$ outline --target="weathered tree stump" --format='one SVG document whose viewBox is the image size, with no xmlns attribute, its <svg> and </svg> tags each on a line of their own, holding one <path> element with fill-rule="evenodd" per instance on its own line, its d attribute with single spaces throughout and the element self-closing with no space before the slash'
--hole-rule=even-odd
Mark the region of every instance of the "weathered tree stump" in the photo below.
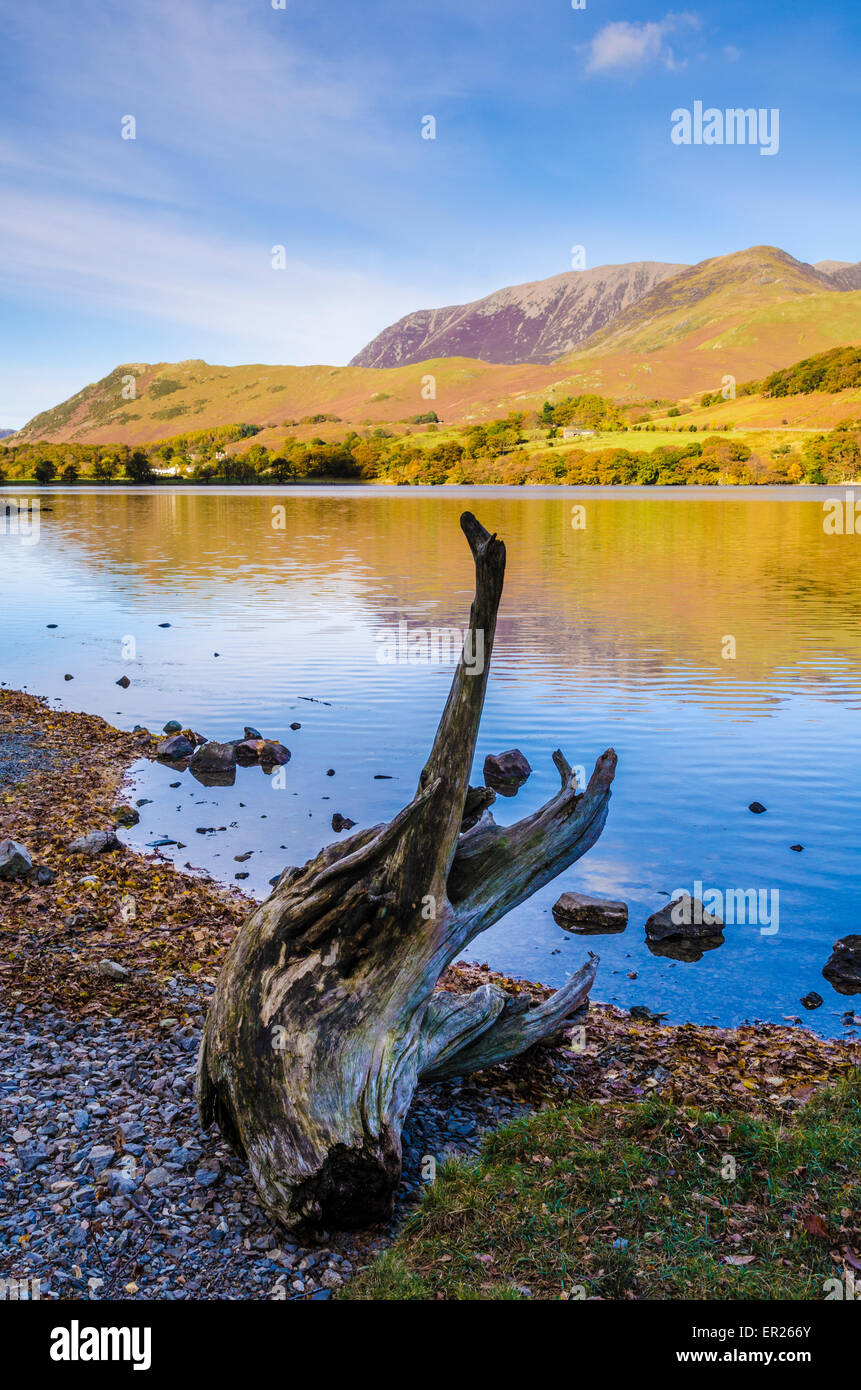
<svg viewBox="0 0 861 1390">
<path fill-rule="evenodd" d="M 562 788 L 543 808 L 510 827 L 498 827 L 487 809 L 467 832 L 462 826 L 504 576 L 505 546 L 468 512 L 460 520 L 475 560 L 476 590 L 470 616 L 471 636 L 483 629 L 484 669 L 459 663 L 433 746 L 413 800 L 392 820 L 327 847 L 304 867 L 285 871 L 269 898 L 248 917 L 226 958 L 209 1011 L 199 1058 L 198 1101 L 204 1127 L 216 1119 L 230 1144 L 246 1158 L 261 1199 L 270 1216 L 289 1226 L 306 1220 L 337 1228 L 369 1224 L 387 1217 L 401 1171 L 401 1128 L 417 1083 L 471 1072 L 512 1057 L 553 1034 L 587 997 L 598 961 L 594 956 L 553 996 L 535 1008 L 490 984 L 465 997 L 435 990 L 441 974 L 472 940 L 587 851 L 598 839 L 606 818 L 616 758 L 612 749 L 600 756 L 584 794 L 561 752 L 553 753 Z"/>
</svg>

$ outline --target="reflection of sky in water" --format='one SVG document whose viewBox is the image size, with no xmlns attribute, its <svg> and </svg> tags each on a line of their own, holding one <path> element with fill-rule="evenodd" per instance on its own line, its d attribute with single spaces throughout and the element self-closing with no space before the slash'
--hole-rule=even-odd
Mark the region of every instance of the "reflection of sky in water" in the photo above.
<svg viewBox="0 0 861 1390">
<path fill-rule="evenodd" d="M 572 763 L 589 765 L 611 743 L 621 757 L 607 827 L 595 850 L 475 943 L 474 954 L 503 969 L 559 984 L 591 947 L 602 956 L 596 996 L 705 1021 L 802 1015 L 812 1025 L 835 1033 L 852 999 L 837 995 L 819 973 L 835 938 L 858 929 L 854 894 L 860 851 L 861 538 L 823 536 L 821 502 L 794 497 L 586 496 L 587 530 L 570 531 L 570 497 L 487 491 L 466 503 L 506 540 L 510 559 L 474 780 L 487 752 L 519 746 L 535 770 L 516 798 L 497 801 L 493 813 L 505 823 L 533 810 L 557 790 L 550 752 L 560 745 Z M 36 547 L 0 539 L 0 574 L 6 605 L 0 678 L 68 706 L 100 713 L 123 727 L 178 719 L 215 738 L 238 736 L 246 722 L 284 741 L 294 753 L 281 791 L 257 768 L 239 770 L 234 788 L 209 788 L 160 766 L 143 765 L 134 795 L 152 798 L 131 838 L 138 846 L 165 834 L 186 843 L 174 856 L 229 880 L 247 870 L 245 887 L 259 893 L 285 863 L 300 863 L 330 838 L 335 810 L 363 826 L 389 818 L 412 794 L 447 694 L 449 668 L 378 663 L 376 635 L 404 618 L 413 627 L 465 625 L 472 589 L 470 558 L 456 522 L 464 501 L 441 493 L 302 490 L 285 494 L 79 492 L 54 495 Z M 653 957 L 643 943 L 642 924 L 672 890 L 697 880 L 712 888 L 764 888 L 780 892 L 780 931 L 763 937 L 755 926 L 728 926 L 725 945 L 691 965 Z M 549 908 L 565 888 L 627 899 L 631 922 L 625 935 L 577 940 L 554 925 Z M 824 1008 L 808 1015 L 798 1002 L 812 988 L 824 996 Z M 286 500 L 286 528 L 271 528 L 272 505 Z M 736 638 L 736 660 L 720 658 L 725 635 Z M 122 660 L 121 643 L 130 636 L 137 646 L 134 660 Z M 746 810 L 754 798 L 769 807 L 764 817 Z M 126 692 L 113 685 L 125 673 L 133 683 Z"/>
</svg>

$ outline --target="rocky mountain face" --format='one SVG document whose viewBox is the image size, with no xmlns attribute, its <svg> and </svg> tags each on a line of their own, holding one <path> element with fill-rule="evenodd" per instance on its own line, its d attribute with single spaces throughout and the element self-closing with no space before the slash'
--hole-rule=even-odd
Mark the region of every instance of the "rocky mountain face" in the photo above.
<svg viewBox="0 0 861 1390">
<path fill-rule="evenodd" d="M 606 326 L 650 292 L 656 284 L 686 268 L 682 265 L 657 262 L 634 263 L 561 273 L 550 278 L 502 289 L 468 304 L 436 309 L 417 310 L 383 331 L 352 360 L 350 366 L 395 367 L 441 357 L 462 356 L 500 364 L 535 362 L 548 363 L 576 348 L 582 341 Z"/>
<path fill-rule="evenodd" d="M 832 261 L 824 261 L 815 264 L 815 269 L 829 278 L 840 290 L 849 291 L 861 289 L 861 262 L 855 263 Z"/>
</svg>

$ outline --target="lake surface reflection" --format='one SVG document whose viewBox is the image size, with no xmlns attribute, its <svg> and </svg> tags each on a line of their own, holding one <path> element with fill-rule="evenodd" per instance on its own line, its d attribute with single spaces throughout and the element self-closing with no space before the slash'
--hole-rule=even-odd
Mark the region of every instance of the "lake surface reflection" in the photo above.
<svg viewBox="0 0 861 1390">
<path fill-rule="evenodd" d="M 380 636 L 406 629 L 465 627 L 472 593 L 471 559 L 457 521 L 466 506 L 507 542 L 508 570 L 473 783 L 487 753 L 519 746 L 535 770 L 515 798 L 497 800 L 493 814 L 505 824 L 537 808 L 559 785 L 549 754 L 557 747 L 588 771 L 603 748 L 615 746 L 620 763 L 607 828 L 592 852 L 474 944 L 474 956 L 506 971 L 560 984 L 592 948 L 602 956 L 595 996 L 702 1022 L 798 1016 L 817 1030 L 838 1034 L 852 1000 L 836 993 L 820 974 L 835 938 L 858 930 L 857 887 L 861 839 L 861 536 L 823 533 L 823 490 L 642 492 L 539 489 L 112 489 L 45 491 L 38 543 L 0 536 L 0 581 L 5 597 L 0 678 L 66 707 L 99 713 L 122 727 L 178 720 L 216 739 L 241 736 L 245 723 L 285 742 L 293 753 L 280 789 L 257 767 L 239 770 L 233 787 L 203 787 L 188 775 L 144 763 L 137 772 L 133 796 L 150 798 L 129 838 L 138 847 L 164 836 L 184 843 L 162 851 L 232 882 L 237 871 L 258 896 L 284 864 L 301 862 L 331 838 L 335 811 L 362 827 L 390 817 L 411 797 L 447 695 L 450 665 L 379 662 Z M 727 926 L 724 944 L 692 964 L 653 955 L 644 943 L 643 922 L 675 890 L 696 884 L 723 891 L 754 888 L 779 895 L 779 923 Z M 549 909 L 564 889 L 626 899 L 631 915 L 625 934 L 579 940 L 557 928 Z M 808 1015 L 798 1001 L 812 989 L 824 996 L 824 1007 Z M 768 808 L 763 816 L 746 809 L 756 799 Z"/>
</svg>

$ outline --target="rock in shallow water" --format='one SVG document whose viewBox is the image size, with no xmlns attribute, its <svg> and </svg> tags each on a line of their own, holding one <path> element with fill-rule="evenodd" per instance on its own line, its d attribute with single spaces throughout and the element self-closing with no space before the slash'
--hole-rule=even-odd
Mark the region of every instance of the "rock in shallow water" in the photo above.
<svg viewBox="0 0 861 1390">
<path fill-rule="evenodd" d="M 169 761 L 180 761 L 190 757 L 193 753 L 195 746 L 183 733 L 177 733 L 158 744 L 157 749 L 157 757 Z"/>
<path fill-rule="evenodd" d="M 645 925 L 646 937 L 648 941 L 660 943 L 669 940 L 680 939 L 694 941 L 722 936 L 724 924 L 720 918 L 706 910 L 702 902 L 685 893 L 650 916 Z"/>
<path fill-rule="evenodd" d="M 239 741 L 234 745 L 237 759 L 240 763 L 249 764 L 257 761 L 264 742 L 262 739 L 255 739 L 247 738 Z"/>
<path fill-rule="evenodd" d="M 702 952 L 723 946 L 723 921 L 713 912 L 709 912 L 698 898 L 692 898 L 684 893 L 653 914 L 645 925 L 645 942 L 653 955 L 664 955 L 676 960 L 702 960 Z"/>
<path fill-rule="evenodd" d="M 552 908 L 553 917 L 559 926 L 568 931 L 583 933 L 617 933 L 625 930 L 628 919 L 628 909 L 625 902 L 599 899 L 576 893 L 563 893 Z"/>
<path fill-rule="evenodd" d="M 280 765 L 285 765 L 291 760 L 291 754 L 289 749 L 277 740 L 264 740 L 259 755 L 260 764 L 266 767 Z"/>
<path fill-rule="evenodd" d="M 252 738 L 248 737 L 235 743 L 234 747 L 238 761 L 243 764 L 250 764 L 258 761 L 264 769 L 284 765 L 290 761 L 291 755 L 290 750 L 277 740 L 269 740 L 258 737 Z"/>
<path fill-rule="evenodd" d="M 227 772 L 235 767 L 236 759 L 236 749 L 232 744 L 213 741 L 208 741 L 197 747 L 193 753 L 190 766 L 192 771 L 211 773 Z"/>
<path fill-rule="evenodd" d="M 488 755 L 485 759 L 483 771 L 486 784 L 504 795 L 513 795 L 531 774 L 531 765 L 519 749 L 512 749 L 497 755 Z"/>
<path fill-rule="evenodd" d="M 822 974 L 840 994 L 848 994 L 861 993 L 861 934 L 851 934 L 835 942 L 831 956 L 823 968 Z"/>
</svg>

